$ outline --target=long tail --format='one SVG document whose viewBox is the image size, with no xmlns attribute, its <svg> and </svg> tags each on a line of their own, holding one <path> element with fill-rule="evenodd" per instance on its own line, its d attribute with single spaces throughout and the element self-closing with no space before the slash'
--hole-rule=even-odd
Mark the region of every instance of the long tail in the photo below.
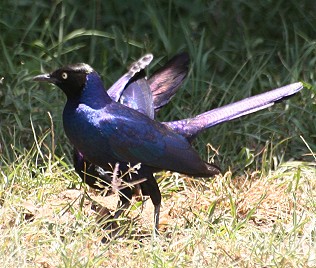
<svg viewBox="0 0 316 268">
<path fill-rule="evenodd" d="M 253 113 L 260 110 L 267 108 L 271 106 L 275 103 L 292 96 L 298 92 L 303 88 L 303 83 L 298 82 L 260 94 L 255 96 L 249 97 L 240 101 L 217 108 L 206 112 L 199 115 L 195 117 L 171 122 L 163 122 L 171 128 L 176 132 L 184 136 L 191 141 L 198 134 L 202 131 L 223 122 L 229 121 L 242 116 Z"/>
</svg>

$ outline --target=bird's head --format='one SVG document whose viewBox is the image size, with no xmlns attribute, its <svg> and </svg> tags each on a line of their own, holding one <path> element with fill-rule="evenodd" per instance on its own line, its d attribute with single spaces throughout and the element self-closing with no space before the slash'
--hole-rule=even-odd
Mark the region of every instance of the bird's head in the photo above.
<svg viewBox="0 0 316 268">
<path fill-rule="evenodd" d="M 49 74 L 42 74 L 34 77 L 32 80 L 42 82 L 48 82 L 53 84 L 57 86 L 63 90 L 67 97 L 80 96 L 85 86 L 87 79 L 87 75 L 91 73 L 95 72 L 92 67 L 87 64 L 83 63 L 78 63 L 80 64 L 69 65 L 56 70 Z"/>
</svg>

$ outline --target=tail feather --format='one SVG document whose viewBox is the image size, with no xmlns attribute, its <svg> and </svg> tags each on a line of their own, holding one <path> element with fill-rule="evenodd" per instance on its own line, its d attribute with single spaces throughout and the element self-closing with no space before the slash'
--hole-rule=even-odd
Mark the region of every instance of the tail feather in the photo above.
<svg viewBox="0 0 316 268">
<path fill-rule="evenodd" d="M 298 82 L 260 94 L 255 96 L 249 97 L 240 101 L 220 107 L 210 111 L 201 114 L 195 117 L 171 122 L 163 122 L 168 126 L 178 133 L 184 136 L 189 140 L 192 140 L 196 135 L 202 131 L 218 124 L 238 118 L 245 115 L 250 114 L 263 109 L 267 108 L 271 106 L 275 103 L 294 95 L 298 92 L 303 88 L 303 83 Z"/>
</svg>

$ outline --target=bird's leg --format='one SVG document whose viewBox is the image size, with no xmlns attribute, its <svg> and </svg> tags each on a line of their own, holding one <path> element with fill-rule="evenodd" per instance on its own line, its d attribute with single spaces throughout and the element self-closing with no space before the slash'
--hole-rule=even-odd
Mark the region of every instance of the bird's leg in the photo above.
<svg viewBox="0 0 316 268">
<path fill-rule="evenodd" d="M 160 203 L 156 205 L 154 205 L 154 217 L 155 231 L 156 235 L 159 235 L 159 221 L 160 211 L 161 203 Z"/>
<path fill-rule="evenodd" d="M 114 215 L 114 219 L 118 219 L 123 212 L 129 207 L 131 198 L 132 198 L 132 189 L 130 188 L 124 188 L 126 189 L 122 189 L 120 193 L 120 201 L 119 201 L 117 206 L 117 210 Z"/>
<path fill-rule="evenodd" d="M 149 195 L 154 205 L 154 221 L 155 233 L 158 234 L 159 224 L 159 218 L 161 202 L 161 195 L 157 182 L 154 177 L 152 173 L 149 169 L 149 173 L 148 171 L 146 176 L 147 180 L 140 184 L 141 186 L 142 191 L 143 195 Z M 143 172 L 145 171 L 144 169 Z"/>
<path fill-rule="evenodd" d="M 117 209 L 114 215 L 114 218 L 112 219 L 118 219 L 120 216 L 124 211 L 130 204 L 130 201 L 132 197 L 132 192 L 130 188 L 122 188 L 120 192 L 120 201 L 118 202 Z M 116 163 L 113 171 L 112 180 L 112 184 L 111 182 L 112 187 L 112 191 L 117 192 L 118 192 L 122 185 L 122 179 L 119 175 L 119 163 Z"/>
<path fill-rule="evenodd" d="M 120 200 L 118 203 L 116 212 L 115 212 L 113 217 L 112 217 L 110 222 L 105 222 L 103 229 L 108 230 L 112 230 L 117 229 L 118 225 L 117 225 L 116 221 L 122 214 L 130 204 L 130 201 L 132 197 L 132 189 L 130 188 L 125 188 L 120 191 Z"/>
<path fill-rule="evenodd" d="M 120 233 L 121 229 L 116 222 L 116 221 L 130 204 L 130 201 L 132 197 L 132 189 L 130 188 L 125 188 L 121 190 L 120 191 L 120 201 L 118 202 L 117 209 L 110 223 L 109 221 L 103 228 L 105 230 L 109 230 L 108 236 L 103 237 L 102 240 L 103 243 L 107 242 L 109 238 L 113 238 L 117 236 Z"/>
</svg>

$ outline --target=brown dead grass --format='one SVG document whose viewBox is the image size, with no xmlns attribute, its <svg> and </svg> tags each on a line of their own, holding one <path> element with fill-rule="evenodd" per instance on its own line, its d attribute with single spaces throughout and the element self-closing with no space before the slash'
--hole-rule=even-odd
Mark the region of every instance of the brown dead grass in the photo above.
<svg viewBox="0 0 316 268">
<path fill-rule="evenodd" d="M 2 241 L 3 245 L 11 245 L 13 232 L 22 232 L 18 242 L 25 256 L 34 255 L 29 262 L 39 267 L 59 267 L 71 254 L 76 254 L 72 263 L 85 263 L 85 260 L 95 260 L 89 267 L 121 267 L 128 260 L 131 267 L 146 267 L 150 261 L 143 262 L 144 259 L 158 257 L 165 263 L 180 264 L 186 265 L 188 256 L 193 259 L 197 256 L 202 259 L 198 261 L 205 266 L 211 266 L 215 257 L 218 263 L 230 265 L 238 263 L 247 266 L 248 262 L 257 263 L 249 258 L 254 251 L 250 244 L 251 234 L 257 230 L 263 237 L 271 232 L 276 223 L 285 228 L 293 226 L 293 211 L 308 217 L 308 195 L 314 193 L 315 185 L 311 179 L 310 189 L 306 188 L 309 178 L 315 178 L 315 172 L 308 174 L 302 174 L 302 180 L 296 185 L 292 171 L 290 177 L 282 171 L 263 178 L 257 172 L 247 176 L 233 177 L 229 172 L 212 180 L 197 180 L 180 176 L 176 177 L 177 182 L 160 182 L 163 198 L 160 222 L 160 236 L 153 240 L 153 204 L 147 200 L 142 207 L 134 197 L 131 208 L 125 213 L 118 225 L 126 229 L 122 236 L 111 239 L 103 245 L 100 240 L 108 233 L 99 228 L 97 223 L 101 212 L 103 216 L 114 215 L 119 195 L 103 196 L 97 191 L 88 190 L 89 199 L 83 190 L 63 190 L 62 184 L 58 190 L 51 190 L 40 202 L 36 195 L 29 195 L 29 199 L 21 201 L 14 199 L 0 207 Z M 241 222 L 246 219 L 245 228 L 234 231 L 233 221 Z M 234 235 L 238 234 L 240 240 L 236 240 L 229 235 L 231 231 Z M 310 250 L 308 245 L 301 248 L 307 252 Z M 49 185 L 46 190 L 42 189 L 43 193 L 48 192 Z M 286 242 L 282 251 L 286 252 Z M 301 232 L 308 227 L 303 225 Z M 180 185 L 175 189 L 174 184 Z M 232 211 L 234 206 L 236 214 Z M 215 205 L 215 210 L 210 209 Z M 151 254 L 154 247 L 155 253 Z M 310 223 L 310 229 L 314 226 Z"/>
<path fill-rule="evenodd" d="M 244 177 L 230 178 L 231 174 L 227 173 L 222 177 L 219 176 L 211 182 L 194 180 L 188 178 L 184 178 L 186 187 L 177 191 L 171 191 L 163 200 L 160 218 L 160 231 L 164 232 L 176 225 L 183 228 L 194 221 L 197 215 L 208 218 L 210 205 L 215 201 L 220 211 L 231 209 L 230 197 L 235 201 L 239 219 L 244 219 L 251 210 L 256 208 L 250 219 L 253 224 L 268 229 L 278 220 L 285 222 L 290 221 L 294 202 L 292 195 L 288 191 L 288 185 L 268 178 L 264 179 L 259 178 L 256 172 L 248 178 Z M 70 208 L 77 210 L 83 209 L 84 213 L 88 216 L 94 216 L 99 219 L 101 212 L 103 216 L 114 214 L 118 200 L 118 195 L 102 196 L 96 191 L 91 190 L 88 193 L 91 199 L 87 198 L 82 199 L 84 194 L 83 190 L 65 190 L 57 194 L 50 195 L 44 204 L 39 205 L 32 199 L 26 201 L 20 204 L 20 208 L 24 211 L 25 219 L 27 220 L 44 219 L 61 224 L 77 220 Z M 136 219 L 137 224 L 148 231 L 153 227 L 153 206 L 151 202 L 147 201 L 141 206 L 133 207 L 128 216 L 129 218 Z M 300 192 L 297 192 L 296 201 L 300 204 Z M 99 205 L 97 211 L 93 205 L 92 199 Z M 132 204 L 138 204 L 137 200 L 133 199 Z M 13 223 L 14 219 L 8 219 L 9 222 Z M 217 211 L 218 214 L 222 212 Z"/>
</svg>

